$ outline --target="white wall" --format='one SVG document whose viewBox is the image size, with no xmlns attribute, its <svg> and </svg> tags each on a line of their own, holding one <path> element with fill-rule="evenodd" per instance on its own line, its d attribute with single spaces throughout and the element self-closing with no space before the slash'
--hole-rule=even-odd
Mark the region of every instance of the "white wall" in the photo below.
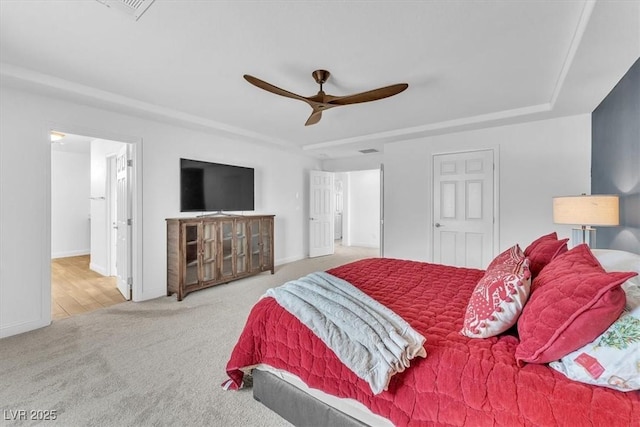
<svg viewBox="0 0 640 427">
<path fill-rule="evenodd" d="M 83 153 L 59 151 L 53 150 L 51 156 L 51 257 L 55 258 L 90 254 L 90 213 L 89 209 L 90 181 L 90 158 L 89 153 Z"/>
<path fill-rule="evenodd" d="M 379 169 L 381 164 L 384 162 L 384 153 L 371 153 L 369 154 L 363 154 L 351 157 L 331 159 L 326 159 L 322 161 L 322 170 L 334 172 L 344 172 Z"/>
<path fill-rule="evenodd" d="M 341 182 L 343 191 L 341 199 L 336 193 L 336 210 L 342 213 L 342 245 L 347 246 L 355 246 L 380 248 L 380 169 L 371 170 L 344 172 L 335 172 L 335 182 Z"/>
<path fill-rule="evenodd" d="M 277 264 L 303 258 L 308 252 L 308 170 L 321 168 L 318 161 L 299 154 L 131 116 L 36 95 L 2 85 L 0 100 L 0 270 L 0 336 L 7 336 L 50 324 L 51 188 L 51 155 L 48 134 L 50 129 L 128 142 L 137 140 L 142 146 L 142 249 L 142 288 L 137 300 L 165 296 L 166 276 L 166 233 L 165 218 L 179 216 L 179 158 L 184 157 L 256 167 L 256 212 L 276 214 L 275 257 Z M 551 196 L 587 192 L 590 187 L 590 114 L 557 119 L 439 136 L 385 146 L 385 256 L 431 260 L 430 235 L 431 155 L 459 150 L 498 147 L 500 157 L 500 249 L 519 241 L 523 246 L 541 234 L 554 230 L 565 236 L 570 235 L 570 226 L 554 226 L 551 215 Z M 28 163 L 30 174 L 22 173 Z"/>
<path fill-rule="evenodd" d="M 552 219 L 552 196 L 578 194 L 589 191 L 590 182 L 591 119 L 589 114 L 431 137 L 400 143 L 385 144 L 384 153 L 385 181 L 385 256 L 428 261 L 432 261 L 431 234 L 431 217 L 432 155 L 441 153 L 494 148 L 499 156 L 499 233 L 498 252 L 518 243 L 524 248 L 537 237 L 555 230 L 560 236 L 569 237 L 571 227 L 555 225 Z"/>
<path fill-rule="evenodd" d="M 371 247 L 378 248 L 380 240 L 380 170 L 368 170 L 366 171 L 360 171 L 348 172 L 348 194 L 347 198 L 348 204 L 348 226 L 349 234 L 348 241 L 350 245 L 354 246 Z"/>
<path fill-rule="evenodd" d="M 179 216 L 179 158 L 183 157 L 243 165 L 256 168 L 256 213 L 276 214 L 275 235 L 275 259 L 277 264 L 303 258 L 308 252 L 308 170 L 321 168 L 319 162 L 301 154 L 223 137 L 212 134 L 37 95 L 2 85 L 0 101 L 0 236 L 0 336 L 6 336 L 48 325 L 51 319 L 50 270 L 51 241 L 50 194 L 50 145 L 48 134 L 50 129 L 126 142 L 137 141 L 143 146 L 141 163 L 142 173 L 142 289 L 136 299 L 143 300 L 166 295 L 166 231 L 165 218 Z M 24 170 L 26 163 L 30 171 L 20 183 L 15 180 Z"/>
</svg>

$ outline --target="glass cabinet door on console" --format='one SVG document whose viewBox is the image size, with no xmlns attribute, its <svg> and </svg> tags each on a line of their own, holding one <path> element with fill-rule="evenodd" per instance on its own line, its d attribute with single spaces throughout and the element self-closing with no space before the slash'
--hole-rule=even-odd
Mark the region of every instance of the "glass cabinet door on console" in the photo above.
<svg viewBox="0 0 640 427">
<path fill-rule="evenodd" d="M 216 237 L 216 228 L 214 224 L 199 222 L 191 222 L 182 224 L 182 231 L 184 247 L 183 251 L 184 261 L 183 280 L 185 288 L 197 288 L 203 286 L 217 278 Z"/>
<path fill-rule="evenodd" d="M 201 233 L 202 237 L 201 242 L 202 247 L 201 250 L 201 281 L 205 283 L 216 280 L 217 278 L 217 251 L 216 224 L 205 222 L 201 224 Z"/>
<path fill-rule="evenodd" d="M 266 270 L 270 269 L 273 275 L 274 271 L 274 262 L 272 250 L 273 246 L 273 218 L 265 218 L 261 220 L 261 242 L 262 250 L 261 269 Z"/>
<path fill-rule="evenodd" d="M 249 222 L 250 244 L 249 242 L 250 260 L 250 271 L 260 271 L 261 263 L 261 251 L 262 245 L 261 226 L 260 228 L 261 220 L 259 219 L 254 219 Z"/>
<path fill-rule="evenodd" d="M 220 239 L 221 243 L 221 258 L 220 273 L 222 278 L 230 278 L 234 276 L 233 259 L 234 251 L 235 247 L 234 242 L 234 220 L 228 220 L 219 222 Z"/>
<path fill-rule="evenodd" d="M 235 244 L 236 242 L 235 251 L 235 274 L 239 275 L 247 272 L 248 268 L 248 263 L 247 248 L 248 244 L 247 240 L 247 225 L 246 221 L 236 221 L 235 226 Z"/>
<path fill-rule="evenodd" d="M 199 281 L 199 265 L 200 251 L 198 239 L 199 231 L 199 223 L 186 223 L 182 225 L 182 231 L 184 238 L 183 244 L 184 244 L 183 250 L 184 262 L 183 279 L 185 287 L 197 286 Z"/>
<path fill-rule="evenodd" d="M 273 242 L 273 217 L 259 218 L 254 219 L 249 222 L 250 236 L 250 271 L 255 272 L 259 272 L 271 269 L 273 273 L 273 256 L 272 252 Z"/>
</svg>

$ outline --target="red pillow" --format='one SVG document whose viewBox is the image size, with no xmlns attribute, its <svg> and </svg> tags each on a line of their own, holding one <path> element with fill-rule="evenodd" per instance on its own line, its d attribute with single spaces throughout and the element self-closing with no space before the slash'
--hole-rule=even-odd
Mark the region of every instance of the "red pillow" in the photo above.
<svg viewBox="0 0 640 427">
<path fill-rule="evenodd" d="M 556 232 L 551 233 L 540 237 L 530 244 L 524 251 L 526 257 L 529 258 L 532 278 L 535 278 L 546 265 L 557 256 L 567 251 L 567 242 L 569 239 L 558 240 Z"/>
<path fill-rule="evenodd" d="M 534 363 L 546 363 L 560 358 L 592 341 L 609 327 L 619 316 L 624 308 L 626 297 L 620 285 L 638 273 L 632 272 L 618 272 L 606 273 L 592 253 L 587 245 L 582 244 L 559 256 L 549 263 L 534 281 L 534 287 L 518 321 L 517 325 L 520 341 L 515 353 L 516 360 L 521 367 L 525 362 Z"/>
</svg>

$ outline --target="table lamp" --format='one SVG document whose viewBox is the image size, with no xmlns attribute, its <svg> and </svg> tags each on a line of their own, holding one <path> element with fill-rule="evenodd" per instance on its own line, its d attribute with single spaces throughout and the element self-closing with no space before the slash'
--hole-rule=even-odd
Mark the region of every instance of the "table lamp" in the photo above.
<svg viewBox="0 0 640 427">
<path fill-rule="evenodd" d="M 616 195 L 584 195 L 575 196 L 553 197 L 553 215 L 554 223 L 559 224 L 567 224 L 580 225 L 580 228 L 574 228 L 572 231 L 572 242 L 576 245 L 585 243 L 591 247 L 595 247 L 596 241 L 596 229 L 592 226 L 615 226 L 619 225 L 619 197 Z"/>
</svg>

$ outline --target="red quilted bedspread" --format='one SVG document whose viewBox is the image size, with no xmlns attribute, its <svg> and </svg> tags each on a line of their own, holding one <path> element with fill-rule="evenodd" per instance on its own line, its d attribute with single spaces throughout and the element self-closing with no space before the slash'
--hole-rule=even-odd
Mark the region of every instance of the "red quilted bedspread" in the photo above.
<svg viewBox="0 0 640 427">
<path fill-rule="evenodd" d="M 396 425 L 511 426 L 640 426 L 640 392 L 635 391 L 626 393 L 571 381 L 545 365 L 528 364 L 522 368 L 517 367 L 514 354 L 518 341 L 516 336 L 508 334 L 486 339 L 471 339 L 459 334 L 468 300 L 483 271 L 410 261 L 387 259 L 365 259 L 330 270 L 331 274 L 345 279 L 400 315 L 426 338 L 427 358 L 414 360 L 410 368 L 392 378 L 388 391 L 373 395 L 368 384 L 342 365 L 332 351 L 309 330 L 271 298 L 264 298 L 255 305 L 228 363 L 227 371 L 238 387 L 242 379 L 240 368 L 262 363 L 291 372 L 299 377 L 310 386 L 340 397 L 348 397 L 360 401 L 373 412 L 389 419 Z"/>
</svg>

